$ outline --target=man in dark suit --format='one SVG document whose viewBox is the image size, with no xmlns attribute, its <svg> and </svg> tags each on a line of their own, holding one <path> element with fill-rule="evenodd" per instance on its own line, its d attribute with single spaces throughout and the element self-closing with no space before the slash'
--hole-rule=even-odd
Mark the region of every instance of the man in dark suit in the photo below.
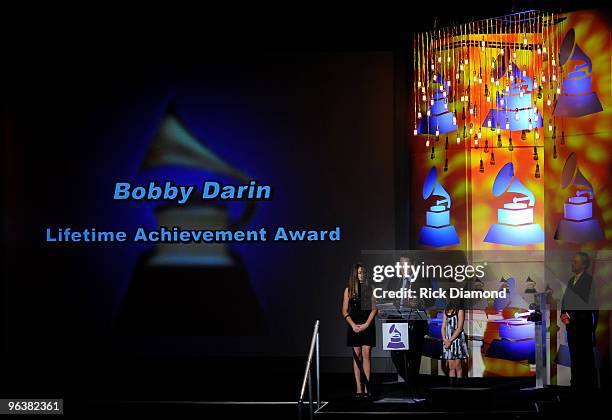
<svg viewBox="0 0 612 420">
<path fill-rule="evenodd" d="M 586 272 L 590 265 L 590 258 L 585 252 L 576 252 L 572 262 L 572 271 L 574 275 L 569 281 L 562 300 L 561 309 L 561 321 L 566 325 L 567 337 L 571 363 L 571 386 L 585 389 L 597 387 L 597 376 L 594 357 L 593 347 L 595 343 L 595 332 L 598 316 L 598 311 L 596 307 L 595 290 L 592 276 Z"/>
</svg>

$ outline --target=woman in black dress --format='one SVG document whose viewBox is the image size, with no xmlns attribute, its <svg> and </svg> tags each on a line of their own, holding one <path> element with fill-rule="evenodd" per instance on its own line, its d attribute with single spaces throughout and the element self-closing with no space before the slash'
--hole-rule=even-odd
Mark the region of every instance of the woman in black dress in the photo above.
<svg viewBox="0 0 612 420">
<path fill-rule="evenodd" d="M 347 285 L 344 290 L 343 298 L 342 313 L 347 324 L 347 346 L 352 347 L 353 355 L 353 367 L 356 384 L 356 397 L 369 397 L 371 390 L 369 384 L 371 373 L 371 348 L 376 345 L 376 336 L 374 320 L 377 310 L 371 290 L 367 285 L 365 267 L 358 262 L 352 268 Z"/>
</svg>

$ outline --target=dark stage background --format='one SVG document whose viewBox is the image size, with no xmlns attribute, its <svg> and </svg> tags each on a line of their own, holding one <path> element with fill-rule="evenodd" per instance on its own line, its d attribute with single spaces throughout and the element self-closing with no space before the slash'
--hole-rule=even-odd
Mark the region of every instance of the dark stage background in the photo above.
<svg viewBox="0 0 612 420">
<path fill-rule="evenodd" d="M 5 262 L 3 268 L 5 329 L 4 354 L 11 367 L 5 378 L 5 395 L 39 388 L 44 394 L 83 391 L 108 378 L 116 384 L 111 393 L 134 382 L 140 384 L 126 393 L 133 395 L 145 381 L 151 389 L 168 388 L 168 374 L 183 382 L 191 375 L 203 377 L 214 362 L 231 356 L 282 358 L 288 362 L 273 362 L 279 372 L 301 371 L 314 320 L 321 319 L 322 356 L 346 356 L 344 325 L 340 313 L 342 288 L 352 263 L 359 259 L 361 249 L 392 249 L 395 245 L 394 170 L 394 53 L 376 52 L 219 55 L 203 60 L 202 64 L 137 65 L 100 62 L 43 64 L 39 67 L 15 67 L 5 78 L 2 100 L 2 139 Z M 197 182 L 212 175 L 195 170 L 167 168 L 142 174 L 137 172 L 149 143 L 169 101 L 173 101 L 187 128 L 220 157 L 259 181 L 273 185 L 273 200 L 261 203 L 248 226 L 289 226 L 297 228 L 342 228 L 341 242 L 241 244 L 231 247 L 243 260 L 256 303 L 245 310 L 234 303 L 243 292 L 230 285 L 220 288 L 236 295 L 215 296 L 218 286 L 202 286 L 199 297 L 189 296 L 189 301 L 216 308 L 206 322 L 209 327 L 168 334 L 167 330 L 139 335 L 118 332 L 117 323 L 139 259 L 150 247 L 126 243 L 66 245 L 44 243 L 45 227 L 60 227 L 134 230 L 138 225 L 156 226 L 151 204 L 112 202 L 114 183 L 119 180 L 174 179 L 176 183 Z M 228 363 L 253 372 L 250 362 L 224 359 Z M 170 292 L 179 283 L 169 274 L 164 284 Z M 220 333 L 211 327 L 219 321 L 232 326 Z M 239 214 L 242 203 L 231 204 L 231 215 Z"/>
</svg>

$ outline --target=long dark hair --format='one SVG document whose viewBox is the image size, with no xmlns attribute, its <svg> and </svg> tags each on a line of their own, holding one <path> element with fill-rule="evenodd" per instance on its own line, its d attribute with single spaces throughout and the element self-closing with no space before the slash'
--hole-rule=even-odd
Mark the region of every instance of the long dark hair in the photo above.
<svg viewBox="0 0 612 420">
<path fill-rule="evenodd" d="M 359 288 L 360 284 L 359 280 L 358 273 L 359 268 L 363 268 L 364 272 L 364 284 L 365 280 L 366 271 L 365 267 L 362 263 L 358 263 L 354 264 L 351 270 L 348 280 L 347 285 L 349 296 L 349 298 L 356 298 L 359 294 Z"/>
<path fill-rule="evenodd" d="M 449 298 L 446 303 L 445 314 L 448 316 L 452 316 L 456 314 L 459 310 L 464 309 L 463 306 L 463 299 L 459 298 Z"/>
</svg>

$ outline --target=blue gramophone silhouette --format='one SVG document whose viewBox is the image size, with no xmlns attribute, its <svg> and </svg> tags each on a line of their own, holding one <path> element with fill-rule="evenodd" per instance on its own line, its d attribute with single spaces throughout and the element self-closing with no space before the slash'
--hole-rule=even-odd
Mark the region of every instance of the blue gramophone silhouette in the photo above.
<svg viewBox="0 0 612 420">
<path fill-rule="evenodd" d="M 445 197 L 441 200 L 436 200 L 436 205 L 430 206 L 430 208 L 426 213 L 426 225 L 422 227 L 420 235 L 419 243 L 430 246 L 438 247 L 457 244 L 460 242 L 454 226 L 450 224 L 450 215 L 451 199 L 448 193 L 437 180 L 437 171 L 434 165 L 430 170 L 423 186 L 423 197 L 426 201 L 431 195 Z"/>
<path fill-rule="evenodd" d="M 498 208 L 498 223 L 492 225 L 483 241 L 493 243 L 517 246 L 521 246 L 544 242 L 544 233 L 540 225 L 534 223 L 534 211 L 535 197 L 533 193 L 522 184 L 515 175 L 513 163 L 509 162 L 501 168 L 495 179 L 492 192 L 495 197 L 499 197 L 506 192 L 519 194 L 522 196 L 514 196 L 511 203 L 505 203 L 503 208 Z"/>
<path fill-rule="evenodd" d="M 437 130 L 440 133 L 445 133 L 457 130 L 457 125 L 453 121 L 453 113 L 444 107 L 450 97 L 450 88 L 442 76 L 438 74 L 437 78 L 440 82 L 439 84 L 443 89 L 436 88 L 433 97 L 434 102 L 430 109 L 430 115 L 425 118 L 422 118 L 418 128 L 418 134 L 435 134 Z M 435 82 L 434 86 L 438 86 Z M 446 98 L 444 95 L 446 92 Z"/>
<path fill-rule="evenodd" d="M 590 59 L 575 42 L 575 32 L 573 28 L 569 30 L 564 39 L 559 50 L 559 62 L 561 66 L 565 65 L 571 60 L 581 61 L 581 64 L 575 64 L 573 71 L 568 71 L 567 76 L 563 80 L 561 94 L 556 102 L 553 116 L 578 117 L 599 112 L 603 110 L 602 106 L 598 98 L 596 93 L 592 91 L 591 82 L 592 63 Z"/>
<path fill-rule="evenodd" d="M 513 62 L 511 74 L 514 80 L 509 83 L 509 92 L 503 91 L 503 96 L 497 91 L 496 98 L 496 108 L 491 108 L 483 121 L 483 127 L 489 126 L 489 121 L 491 129 L 498 127 L 502 130 L 509 130 L 513 131 L 522 130 L 530 130 L 534 128 L 542 127 L 542 118 L 537 107 L 534 113 L 534 106 L 532 98 L 533 88 L 533 80 L 528 76 L 524 76 L 520 68 Z M 502 71 L 493 75 L 497 76 L 502 76 L 509 72 Z"/>
</svg>

